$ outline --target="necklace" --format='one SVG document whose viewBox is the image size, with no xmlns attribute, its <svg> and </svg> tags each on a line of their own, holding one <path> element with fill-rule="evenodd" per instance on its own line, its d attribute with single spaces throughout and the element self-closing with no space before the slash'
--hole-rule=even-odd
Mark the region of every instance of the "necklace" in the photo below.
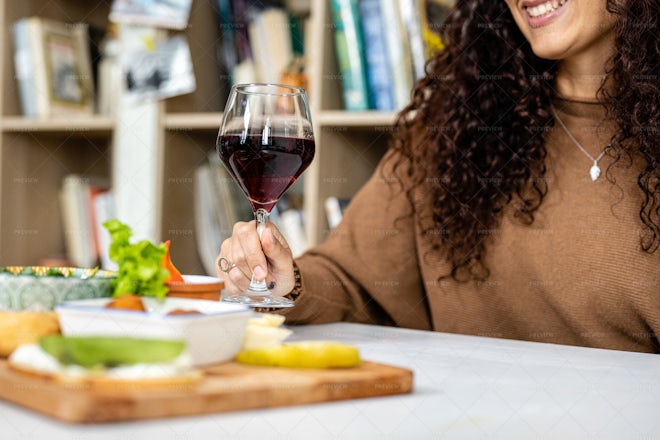
<svg viewBox="0 0 660 440">
<path fill-rule="evenodd" d="M 601 174 L 601 170 L 598 165 L 598 161 L 603 157 L 608 147 L 605 147 L 601 153 L 595 158 L 579 143 L 568 129 L 557 113 L 554 107 L 551 104 L 551 109 L 553 114 L 555 118 L 559 123 L 565 132 L 572 141 L 593 163 L 590 169 L 589 173 L 592 181 L 596 181 Z"/>
</svg>

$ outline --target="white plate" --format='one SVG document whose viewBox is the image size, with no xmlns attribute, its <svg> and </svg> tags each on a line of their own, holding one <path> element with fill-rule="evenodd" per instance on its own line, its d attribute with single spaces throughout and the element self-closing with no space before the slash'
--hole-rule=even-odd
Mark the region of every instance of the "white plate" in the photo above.
<svg viewBox="0 0 660 440">
<path fill-rule="evenodd" d="M 249 307 L 216 301 L 179 298 L 167 298 L 162 301 L 144 296 L 143 302 L 148 312 L 104 308 L 111 298 L 89 299 L 65 302 L 56 305 L 55 310 L 58 316 L 62 333 L 67 336 L 112 336 L 185 340 L 194 364 L 198 366 L 229 361 L 237 354 L 241 347 L 248 319 L 253 316 L 253 312 Z M 202 314 L 172 315 L 166 314 L 175 309 L 197 310 Z"/>
</svg>

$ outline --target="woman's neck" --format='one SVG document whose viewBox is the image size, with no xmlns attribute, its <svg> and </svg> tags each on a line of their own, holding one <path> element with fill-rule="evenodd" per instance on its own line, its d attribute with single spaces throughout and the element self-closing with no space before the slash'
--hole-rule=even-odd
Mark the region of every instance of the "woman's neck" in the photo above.
<svg viewBox="0 0 660 440">
<path fill-rule="evenodd" d="M 606 76 L 604 70 L 594 69 L 593 68 L 581 69 L 563 62 L 559 67 L 557 74 L 555 86 L 559 95 L 565 97 L 580 100 L 596 100 L 598 92 L 602 83 Z"/>
<path fill-rule="evenodd" d="M 613 54 L 613 45 L 602 45 L 595 47 L 569 58 L 564 59 L 560 62 L 556 78 L 555 86 L 559 95 L 570 98 L 582 100 L 596 100 L 599 91 L 603 82 L 606 78 L 606 67 Z M 610 79 L 605 85 L 606 89 L 612 86 Z"/>
</svg>

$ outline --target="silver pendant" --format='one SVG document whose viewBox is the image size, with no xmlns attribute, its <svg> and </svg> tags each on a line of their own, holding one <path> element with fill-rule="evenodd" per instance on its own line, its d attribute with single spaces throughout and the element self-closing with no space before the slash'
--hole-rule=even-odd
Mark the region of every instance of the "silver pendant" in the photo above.
<svg viewBox="0 0 660 440">
<path fill-rule="evenodd" d="M 601 173 L 601 171 L 599 167 L 595 161 L 594 164 L 590 169 L 590 174 L 592 181 L 596 181 L 600 175 Z"/>
</svg>

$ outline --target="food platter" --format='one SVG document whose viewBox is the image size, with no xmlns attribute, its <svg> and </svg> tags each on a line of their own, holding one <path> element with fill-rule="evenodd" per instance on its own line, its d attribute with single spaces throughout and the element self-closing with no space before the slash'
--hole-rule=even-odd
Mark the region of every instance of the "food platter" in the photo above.
<svg viewBox="0 0 660 440">
<path fill-rule="evenodd" d="M 62 421 L 77 423 L 96 423 L 186 416 L 252 409 L 298 405 L 341 400 L 401 394 L 411 392 L 413 388 L 413 372 L 407 369 L 366 361 L 357 367 L 329 369 L 301 369 L 252 366 L 229 362 L 203 368 L 198 381 L 183 384 L 151 386 L 139 383 L 118 386 L 88 381 L 74 382 L 64 382 L 51 377 L 32 374 L 14 370 L 6 360 L 0 359 L 0 398 Z"/>
</svg>

